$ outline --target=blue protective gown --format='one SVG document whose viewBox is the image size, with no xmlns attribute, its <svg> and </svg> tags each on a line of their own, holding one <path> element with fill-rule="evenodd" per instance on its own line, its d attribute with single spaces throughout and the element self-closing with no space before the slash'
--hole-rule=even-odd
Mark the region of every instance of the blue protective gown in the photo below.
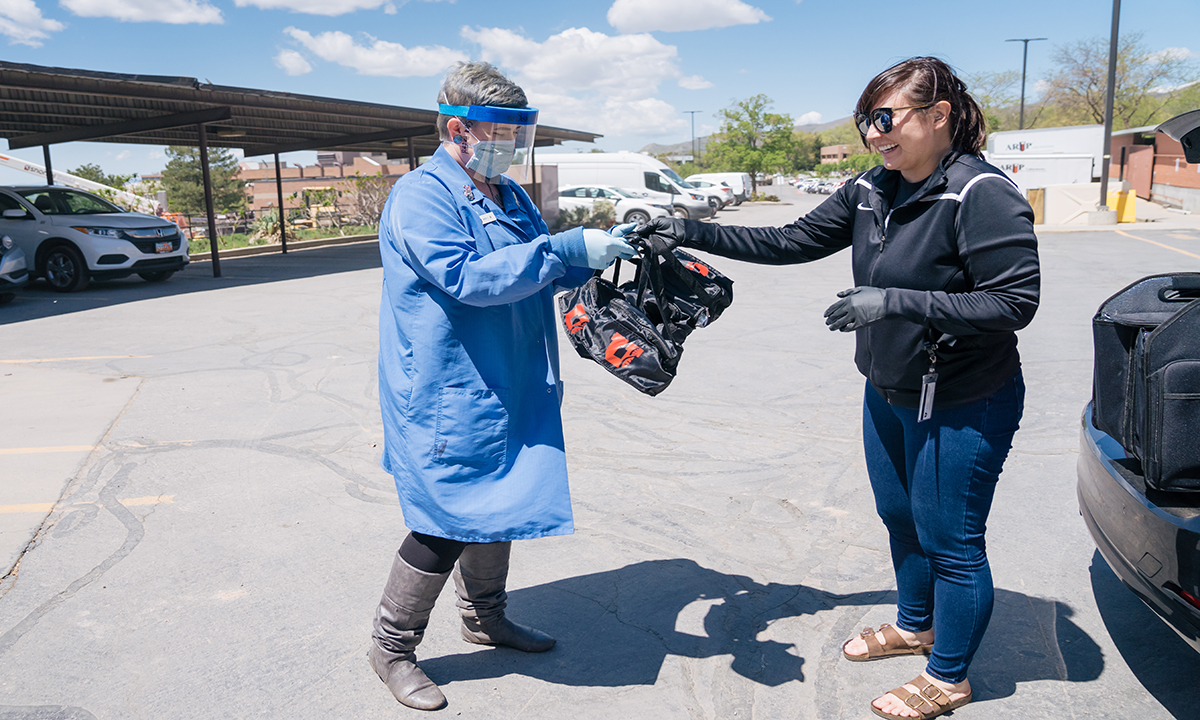
<svg viewBox="0 0 1200 720">
<path fill-rule="evenodd" d="M 465 170 L 441 147 L 430 161 L 397 181 L 383 210 L 379 237 L 384 276 L 380 316 L 379 393 L 386 440 L 381 466 L 394 476 L 407 527 L 416 532 L 468 542 L 493 542 L 573 533 L 560 409 L 562 387 L 559 377 L 554 286 L 571 287 L 584 283 L 592 271 L 568 266 L 551 248 L 547 226 L 525 192 L 506 177 L 500 186 L 503 209 L 473 185 Z"/>
</svg>

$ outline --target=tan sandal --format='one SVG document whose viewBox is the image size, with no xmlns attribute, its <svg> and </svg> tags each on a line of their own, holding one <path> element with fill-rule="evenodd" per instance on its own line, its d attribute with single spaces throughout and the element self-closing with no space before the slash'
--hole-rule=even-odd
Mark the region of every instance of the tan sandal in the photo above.
<svg viewBox="0 0 1200 720">
<path fill-rule="evenodd" d="M 914 655 L 929 655 L 932 650 L 933 644 L 922 644 L 914 647 L 909 645 L 890 624 L 883 624 L 877 629 L 884 639 L 882 644 L 875 638 L 876 630 L 871 628 L 864 628 L 859 636 L 865 640 L 868 651 L 866 655 L 852 655 L 846 652 L 846 647 L 852 640 L 847 641 L 842 647 L 843 654 L 846 659 L 855 662 L 862 662 L 883 659 L 888 657 Z"/>
<path fill-rule="evenodd" d="M 917 687 L 919 693 L 913 693 L 902 686 L 891 690 L 887 694 L 892 694 L 909 708 L 918 713 L 916 720 L 927 720 L 952 711 L 971 702 L 973 693 L 969 693 L 960 699 L 951 701 L 945 692 L 921 675 L 905 684 Z M 873 700 L 870 709 L 878 716 L 886 718 L 901 718 L 901 716 L 885 712 L 876 707 Z"/>
</svg>

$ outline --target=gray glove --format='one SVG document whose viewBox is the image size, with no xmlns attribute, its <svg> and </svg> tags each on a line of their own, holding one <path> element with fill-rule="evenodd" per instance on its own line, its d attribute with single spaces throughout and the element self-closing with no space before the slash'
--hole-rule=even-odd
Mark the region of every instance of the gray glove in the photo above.
<svg viewBox="0 0 1200 720">
<path fill-rule="evenodd" d="M 686 245 L 687 231 L 687 220 L 671 217 L 659 217 L 652 219 L 646 223 L 637 227 L 635 233 L 643 238 L 655 235 L 670 249 Z"/>
<path fill-rule="evenodd" d="M 883 319 L 885 315 L 886 290 L 867 286 L 861 286 L 839 292 L 837 296 L 841 299 L 829 307 L 824 314 L 827 325 L 831 331 L 851 332 L 866 327 Z"/>
</svg>

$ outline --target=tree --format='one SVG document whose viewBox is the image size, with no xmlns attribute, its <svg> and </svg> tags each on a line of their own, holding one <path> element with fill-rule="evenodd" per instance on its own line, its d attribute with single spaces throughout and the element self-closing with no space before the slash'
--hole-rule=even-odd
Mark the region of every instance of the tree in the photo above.
<svg viewBox="0 0 1200 720">
<path fill-rule="evenodd" d="M 163 174 L 163 186 L 166 191 L 169 205 L 173 211 L 189 215 L 205 214 L 203 178 L 198 148 L 171 146 L 165 150 L 169 159 Z M 214 209 L 218 213 L 241 213 L 247 205 L 244 182 L 237 177 L 239 171 L 237 160 L 227 148 L 209 148 L 208 157 Z"/>
<path fill-rule="evenodd" d="M 807 171 L 812 169 L 820 163 L 820 150 L 822 146 L 820 134 L 794 130 L 792 146 L 788 153 L 789 164 L 792 171 Z"/>
<path fill-rule="evenodd" d="M 123 189 L 125 185 L 137 176 L 133 174 L 125 175 L 108 175 L 97 164 L 89 163 L 80 166 L 68 172 L 78 177 L 118 189 Z"/>
<path fill-rule="evenodd" d="M 793 120 L 789 115 L 769 112 L 773 101 L 765 95 L 760 94 L 738 102 L 721 111 L 721 129 L 707 145 L 706 160 L 711 171 L 747 172 L 751 178 L 753 192 L 758 191 L 756 174 L 789 169 L 789 154 L 794 151 Z"/>
<path fill-rule="evenodd" d="M 1164 109 L 1185 87 L 1200 76 L 1184 52 L 1173 49 L 1150 53 L 1142 40 L 1142 33 L 1131 33 L 1120 39 L 1118 46 L 1113 121 L 1113 128 L 1117 130 L 1148 125 L 1164 118 Z M 1060 111 L 1065 121 L 1080 123 L 1104 123 L 1108 67 L 1109 41 L 1104 38 L 1094 38 L 1056 47 L 1053 58 L 1058 67 L 1047 81 L 1046 100 Z"/>
<path fill-rule="evenodd" d="M 987 122 L 988 133 L 1012 128 L 1019 124 L 1020 106 L 1020 89 L 1021 73 L 1014 70 L 1001 72 L 981 72 L 966 76 L 964 80 L 970 93 L 979 104 Z"/>
<path fill-rule="evenodd" d="M 391 183 L 385 178 L 379 174 L 366 176 L 356 172 L 352 179 L 352 188 L 347 192 L 350 218 L 353 223 L 361 225 L 378 226 L 385 205 L 391 190 Z"/>
<path fill-rule="evenodd" d="M 844 144 L 849 145 L 854 153 L 867 152 L 864 140 L 853 120 L 852 120 L 818 133 L 821 147 Z"/>
</svg>

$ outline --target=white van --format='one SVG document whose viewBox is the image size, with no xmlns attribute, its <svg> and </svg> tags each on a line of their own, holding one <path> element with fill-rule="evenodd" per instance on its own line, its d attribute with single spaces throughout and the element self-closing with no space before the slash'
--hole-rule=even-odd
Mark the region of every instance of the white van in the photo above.
<svg viewBox="0 0 1200 720">
<path fill-rule="evenodd" d="M 732 189 L 734 194 L 734 205 L 740 205 L 743 201 L 748 200 L 752 190 L 751 179 L 747 173 L 729 172 L 722 172 L 718 173 L 701 173 L 688 176 L 687 181 L 697 180 L 710 182 L 716 184 L 724 183 Z"/>
<path fill-rule="evenodd" d="M 661 161 L 649 156 L 631 152 L 551 154 L 538 152 L 535 158 L 537 165 L 557 165 L 559 186 L 605 185 L 643 193 L 653 202 L 672 205 L 676 217 L 699 219 L 709 217 L 715 213 L 705 194 L 701 194 Z"/>
</svg>

